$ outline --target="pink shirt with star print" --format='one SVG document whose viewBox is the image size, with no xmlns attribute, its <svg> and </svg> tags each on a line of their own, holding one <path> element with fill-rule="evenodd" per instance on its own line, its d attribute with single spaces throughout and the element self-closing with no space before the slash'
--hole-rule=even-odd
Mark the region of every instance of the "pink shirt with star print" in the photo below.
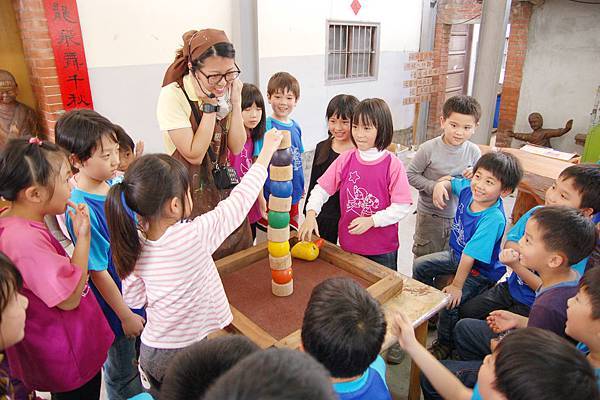
<svg viewBox="0 0 600 400">
<path fill-rule="evenodd" d="M 362 160 L 358 150 L 354 149 L 341 154 L 318 180 L 318 183 L 330 196 L 339 189 L 340 195 L 341 216 L 339 223 L 339 239 L 342 249 L 354 253 L 364 255 L 378 255 L 396 251 L 399 246 L 397 224 L 381 227 L 373 227 L 361 235 L 353 235 L 348 232 L 348 225 L 357 217 L 369 217 L 377 212 L 385 209 L 393 203 L 408 204 L 412 202 L 407 176 L 402 162 L 389 153 L 373 161 Z"/>
</svg>

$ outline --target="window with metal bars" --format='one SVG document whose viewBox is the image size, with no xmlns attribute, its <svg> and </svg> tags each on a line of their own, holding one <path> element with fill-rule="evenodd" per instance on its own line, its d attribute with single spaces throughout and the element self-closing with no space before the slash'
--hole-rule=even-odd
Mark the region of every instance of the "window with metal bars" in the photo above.
<svg viewBox="0 0 600 400">
<path fill-rule="evenodd" d="M 327 56 L 327 81 L 332 82 L 352 80 L 359 80 L 372 79 L 376 78 L 378 49 L 379 24 L 373 23 L 365 23 L 353 24 L 328 21 Z"/>
</svg>

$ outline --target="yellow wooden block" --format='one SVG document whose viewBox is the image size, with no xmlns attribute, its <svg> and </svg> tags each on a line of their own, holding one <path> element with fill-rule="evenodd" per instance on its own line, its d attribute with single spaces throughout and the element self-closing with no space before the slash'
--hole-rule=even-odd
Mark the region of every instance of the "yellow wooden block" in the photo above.
<svg viewBox="0 0 600 400">
<path fill-rule="evenodd" d="M 270 165 L 270 179 L 273 181 L 291 181 L 293 178 L 293 169 L 292 165 L 284 166 L 278 166 Z"/>
<path fill-rule="evenodd" d="M 283 136 L 282 141 L 281 141 L 279 146 L 278 149 L 285 149 L 290 147 L 291 145 L 291 132 L 287 130 L 282 130 L 278 131 L 281 132 Z"/>
<path fill-rule="evenodd" d="M 283 284 L 278 284 L 272 281 L 272 292 L 275 296 L 282 297 L 288 296 L 292 294 L 293 292 L 293 278 L 289 283 Z"/>
<path fill-rule="evenodd" d="M 288 241 L 280 242 L 278 242 L 268 241 L 268 251 L 271 256 L 276 257 L 282 257 L 288 255 L 290 250 L 290 246 Z"/>
<path fill-rule="evenodd" d="M 292 261 L 291 254 L 288 254 L 282 257 L 274 257 L 270 255 L 269 256 L 269 264 L 271 269 L 276 270 L 284 270 L 290 268 L 292 265 Z"/>
<path fill-rule="evenodd" d="M 288 241 L 290 236 L 290 230 L 289 225 L 284 228 L 276 229 L 278 228 L 273 228 L 270 226 L 268 226 L 267 231 L 267 237 L 269 241 L 277 242 L 281 242 Z"/>
<path fill-rule="evenodd" d="M 271 195 L 269 198 L 268 206 L 269 210 L 271 210 L 281 212 L 289 212 L 291 208 L 292 197 L 285 198 L 281 198 Z"/>
</svg>

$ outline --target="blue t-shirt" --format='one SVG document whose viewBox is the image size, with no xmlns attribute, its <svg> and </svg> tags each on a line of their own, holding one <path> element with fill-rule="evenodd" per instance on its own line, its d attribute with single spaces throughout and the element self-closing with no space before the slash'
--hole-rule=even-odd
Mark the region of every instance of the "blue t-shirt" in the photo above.
<svg viewBox="0 0 600 400">
<path fill-rule="evenodd" d="M 291 137 L 291 145 L 290 150 L 292 153 L 292 161 L 293 175 L 292 184 L 293 188 L 292 197 L 292 204 L 298 204 L 304 193 L 304 176 L 302 162 L 302 154 L 304 150 L 302 142 L 302 132 L 300 126 L 293 120 L 288 123 L 281 122 L 269 116 L 266 121 L 266 130 L 273 128 L 280 130 L 286 130 L 290 131 Z M 263 146 L 263 140 L 262 138 L 254 144 L 254 156 L 258 156 Z M 267 177 L 264 187 L 264 195 L 267 200 L 270 194 L 270 178 Z"/>
<path fill-rule="evenodd" d="M 357 400 L 361 399 L 386 400 L 391 400 L 391 396 L 385 380 L 386 368 L 385 363 L 381 356 L 377 356 L 376 360 L 372 363 L 362 376 L 353 381 L 338 383 L 333 383 L 333 390 L 337 393 L 340 400 Z"/>
<path fill-rule="evenodd" d="M 471 400 L 483 400 L 483 399 L 479 391 L 478 384 L 479 383 L 476 383 L 473 389 L 473 391 L 472 395 Z"/>
<path fill-rule="evenodd" d="M 577 345 L 577 349 L 579 350 L 587 356 L 588 355 L 590 351 L 588 347 L 588 346 L 581 342 L 580 341 Z M 596 368 L 595 370 L 595 374 L 597 379 L 597 383 L 600 390 L 600 368 Z"/>
<path fill-rule="evenodd" d="M 530 306 L 532 305 L 535 298 L 535 291 L 522 281 L 522 279 L 515 273 L 511 273 L 511 274 L 507 281 L 508 288 L 511 295 L 514 299 L 523 304 Z M 506 241 L 518 242 L 524 236 L 526 224 L 533 212 L 544 206 L 536 206 L 531 209 L 521 216 L 515 225 L 511 229 L 507 235 Z M 576 264 L 571 267 L 581 276 L 583 275 L 589 257 L 587 257 Z"/>
<path fill-rule="evenodd" d="M 121 292 L 122 290 L 121 281 L 116 271 L 112 258 L 110 247 L 110 239 L 105 212 L 105 207 L 106 196 L 88 193 L 75 187 L 71 192 L 70 200 L 76 204 L 85 203 L 89 207 L 91 236 L 90 248 L 88 262 L 88 271 L 102 271 L 107 270 Z M 119 336 L 123 335 L 121 322 L 116 314 L 104 299 L 90 278 L 89 284 L 104 314 L 115 335 Z M 66 222 L 68 231 L 75 245 L 77 238 L 76 238 L 73 231 L 72 221 L 67 210 L 66 215 Z M 142 309 L 131 310 L 145 318 L 145 311 Z M 116 183 L 112 181 L 108 184 Z"/>
<path fill-rule="evenodd" d="M 459 260 L 464 253 L 475 259 L 473 270 L 478 272 L 492 282 L 496 282 L 506 272 L 506 267 L 498 261 L 498 256 L 501 249 L 501 242 L 506 224 L 506 219 L 501 198 L 488 208 L 478 212 L 472 212 L 470 209 L 473 198 L 469 180 L 465 179 L 455 178 L 451 180 L 452 191 L 459 199 L 455 217 L 452 226 L 449 245 Z"/>
</svg>

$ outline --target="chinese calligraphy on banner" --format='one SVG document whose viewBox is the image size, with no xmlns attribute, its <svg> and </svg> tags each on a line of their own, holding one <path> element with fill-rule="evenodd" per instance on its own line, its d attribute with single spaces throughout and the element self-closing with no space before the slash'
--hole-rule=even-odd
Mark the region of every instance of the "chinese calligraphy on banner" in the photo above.
<svg viewBox="0 0 600 400">
<path fill-rule="evenodd" d="M 83 43 L 77 8 L 76 0 L 44 0 L 44 7 L 57 69 L 62 101 L 64 109 L 83 108 L 93 109 L 89 78 Z"/>
</svg>

